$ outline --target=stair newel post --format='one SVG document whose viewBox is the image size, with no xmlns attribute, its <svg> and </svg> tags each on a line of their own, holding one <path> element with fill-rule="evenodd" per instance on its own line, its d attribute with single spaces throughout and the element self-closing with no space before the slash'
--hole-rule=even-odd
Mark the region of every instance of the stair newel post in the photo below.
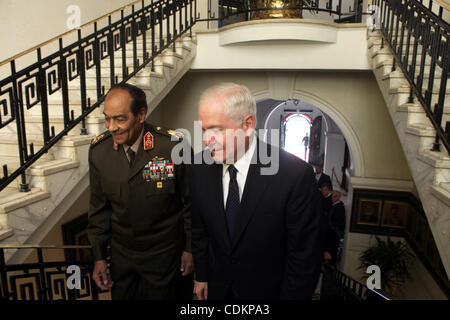
<svg viewBox="0 0 450 320">
<path fill-rule="evenodd" d="M 147 21 L 144 8 L 145 8 L 144 4 L 144 0 L 142 0 L 142 13 L 140 25 L 140 28 L 142 36 L 143 45 L 142 49 L 143 55 L 143 61 L 142 65 L 145 65 L 147 61 L 148 57 L 147 49 L 146 36 L 147 25 Z"/>
<path fill-rule="evenodd" d="M 4 253 L 4 249 L 0 247 L 0 281 L 1 287 L 0 285 L 1 291 L 1 300 L 5 301 L 9 298 L 9 294 L 7 278 L 6 266 Z"/>
<path fill-rule="evenodd" d="M 195 3 L 196 0 L 186 0 L 189 1 L 190 7 L 190 15 L 189 32 L 189 36 L 192 37 L 192 27 L 194 23 L 194 17 L 196 16 L 193 16 L 193 2 Z"/>
<path fill-rule="evenodd" d="M 429 75 L 428 85 L 425 97 L 426 102 L 428 107 L 431 108 L 432 98 L 434 86 L 434 81 L 436 68 L 436 64 L 438 59 L 439 50 L 441 37 L 440 30 L 439 26 L 434 25 L 434 34 L 430 33 L 432 34 L 430 52 L 431 50 L 431 62 L 430 66 Z M 440 122 L 438 124 L 440 127 Z M 431 30 L 431 25 L 430 28 Z"/>
<path fill-rule="evenodd" d="M 401 24 L 400 39 L 399 52 L 399 56 L 398 54 L 400 61 L 401 61 L 403 53 L 404 38 L 405 32 L 405 27 L 407 10 L 407 6 L 405 4 L 401 13 L 399 12 L 398 22 L 402 23 Z M 407 65 L 407 64 L 408 63 L 404 64 Z"/>
<path fill-rule="evenodd" d="M 15 60 L 10 61 L 11 73 L 13 80 L 13 104 L 14 112 L 16 119 L 17 134 L 19 151 L 20 165 L 22 168 L 28 159 L 27 148 L 26 135 L 24 113 L 23 109 L 22 92 L 21 87 L 18 86 L 16 73 Z M 25 170 L 22 171 L 21 176 L 20 192 L 26 192 L 30 191 L 29 185 L 26 181 L 26 177 Z"/>
<path fill-rule="evenodd" d="M 59 37 L 59 50 L 60 54 L 59 69 L 58 67 L 59 73 L 59 79 L 61 84 L 62 96 L 62 103 L 64 122 L 64 130 L 68 127 L 70 123 L 69 106 L 69 96 L 67 76 L 67 69 L 66 58 L 63 53 L 63 39 Z"/>
<path fill-rule="evenodd" d="M 131 33 L 133 49 L 133 72 L 136 73 L 138 69 L 137 49 L 137 35 L 138 31 L 136 26 L 136 22 L 135 7 L 136 6 L 132 5 L 132 10 L 131 29 Z"/>
<path fill-rule="evenodd" d="M 87 135 L 86 123 L 84 114 L 86 110 L 86 69 L 84 57 L 84 49 L 82 44 L 81 35 L 81 28 L 78 31 L 78 40 L 79 44 L 77 54 L 77 67 L 79 72 L 80 80 L 80 87 L 81 105 L 81 109 L 82 117 L 80 135 Z"/>
<path fill-rule="evenodd" d="M 170 17 L 170 12 L 172 9 L 173 18 L 172 16 L 173 26 L 173 33 L 172 37 L 173 43 L 173 52 L 177 51 L 176 50 L 175 45 L 175 41 L 177 37 L 176 18 L 177 8 L 176 1 L 173 1 L 173 2 L 169 4 L 169 8 L 168 12 Z"/>
<path fill-rule="evenodd" d="M 101 98 L 103 94 L 102 90 L 101 75 L 101 62 L 100 43 L 100 39 L 98 38 L 97 29 L 97 22 L 95 22 L 94 25 L 94 37 L 93 50 L 94 62 L 96 70 L 96 81 L 97 99 Z"/>
<path fill-rule="evenodd" d="M 163 12 L 162 1 L 159 1 L 158 14 L 159 32 L 159 37 L 160 41 L 159 48 L 157 52 L 162 52 L 164 46 L 163 31 Z"/>
<path fill-rule="evenodd" d="M 443 51 L 442 58 L 442 70 L 440 86 L 438 102 L 435 106 L 435 110 L 434 111 L 435 115 L 435 119 L 438 125 L 438 126 L 442 127 L 442 120 L 444 107 L 445 103 L 445 99 L 447 88 L 448 77 L 450 70 L 450 57 L 449 59 L 450 51 L 450 39 L 448 35 L 446 35 L 446 47 Z M 437 133 L 433 145 L 432 151 L 439 151 L 440 149 L 439 137 Z M 447 138 L 447 143 L 450 140 L 448 136 L 450 135 L 449 128 L 450 130 L 450 122 L 447 122 L 444 134 Z M 447 144 L 446 147 L 448 149 L 449 149 Z"/>
<path fill-rule="evenodd" d="M 41 48 L 37 48 L 37 57 L 39 66 L 38 85 L 38 97 L 40 97 L 41 103 L 41 112 L 42 126 L 44 143 L 45 146 L 50 139 L 49 132 L 49 124 L 48 107 L 47 92 L 46 71 L 42 68 L 41 59 Z"/>
<path fill-rule="evenodd" d="M 169 0 L 167 1 L 166 2 L 164 8 L 164 12 L 166 20 L 166 31 L 167 33 L 166 38 L 167 36 L 166 44 L 167 48 L 169 46 L 172 38 L 170 30 L 170 22 L 171 4 Z"/>
<path fill-rule="evenodd" d="M 124 12 L 125 11 L 121 10 L 120 30 L 120 44 L 122 51 L 122 80 L 126 78 L 127 76 L 127 72 L 126 53 L 126 33 L 124 21 Z"/>
<path fill-rule="evenodd" d="M 40 280 L 40 284 L 38 288 L 38 294 L 39 300 L 48 300 L 47 292 L 49 291 L 49 287 L 48 289 L 47 286 L 45 275 L 45 265 L 43 259 L 43 255 L 42 248 L 37 248 L 38 263 L 39 267 Z"/>
<path fill-rule="evenodd" d="M 407 35 L 407 39 L 406 46 L 405 55 L 403 59 L 403 63 L 408 69 L 409 61 L 410 50 L 411 40 L 411 23 L 410 25 L 411 17 L 411 10 L 409 10 L 409 4 L 405 4 L 405 15 L 403 20 L 403 24 L 404 28 L 402 31 L 406 31 Z M 403 39 L 403 34 L 402 37 Z"/>
<path fill-rule="evenodd" d="M 419 31 L 420 25 L 418 21 L 418 19 L 414 19 L 411 28 L 411 32 L 413 33 L 414 37 L 413 53 L 412 55 L 411 62 L 412 64 L 410 68 L 410 77 L 414 82 L 415 78 L 416 69 L 417 57 L 418 47 L 420 34 Z M 414 13 L 412 12 L 411 16 L 414 16 Z"/>
<path fill-rule="evenodd" d="M 189 25 L 188 20 L 188 2 L 187 0 L 183 0 L 184 6 L 184 12 L 185 10 L 184 19 L 184 30 L 188 30 L 187 29 Z"/>
<path fill-rule="evenodd" d="M 155 71 L 154 62 L 154 57 L 156 53 L 155 42 L 155 21 L 156 17 L 155 13 L 155 9 L 153 5 L 153 0 L 152 1 L 150 13 L 150 19 L 151 39 L 151 71 Z"/>
<path fill-rule="evenodd" d="M 422 88 L 424 75 L 425 67 L 425 63 L 427 51 L 426 50 L 429 45 L 430 40 L 429 37 L 429 21 L 426 16 L 425 19 L 425 23 L 421 23 L 420 19 L 419 21 L 420 25 L 420 31 L 422 50 L 421 60 L 418 78 L 417 81 L 417 87 L 421 94 L 422 94 L 423 90 Z"/>
</svg>

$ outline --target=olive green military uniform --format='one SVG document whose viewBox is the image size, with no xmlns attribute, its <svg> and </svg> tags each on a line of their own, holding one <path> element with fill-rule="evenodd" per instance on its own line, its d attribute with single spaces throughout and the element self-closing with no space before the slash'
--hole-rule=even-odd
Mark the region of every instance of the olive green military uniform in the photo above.
<svg viewBox="0 0 450 320">
<path fill-rule="evenodd" d="M 144 123 L 143 140 L 139 147 L 131 169 L 123 146 L 115 144 L 111 135 L 107 132 L 97 137 L 91 144 L 89 155 L 91 196 L 90 200 L 88 234 L 92 246 L 95 260 L 107 259 L 106 247 L 111 242 L 111 277 L 113 282 L 112 293 L 113 299 L 174 299 L 174 283 L 180 272 L 180 259 L 183 250 L 190 252 L 190 231 L 191 219 L 186 168 L 184 164 L 171 166 L 171 149 L 179 142 L 170 140 L 174 131 Z M 150 166 L 164 162 L 163 172 L 155 175 Z"/>
</svg>

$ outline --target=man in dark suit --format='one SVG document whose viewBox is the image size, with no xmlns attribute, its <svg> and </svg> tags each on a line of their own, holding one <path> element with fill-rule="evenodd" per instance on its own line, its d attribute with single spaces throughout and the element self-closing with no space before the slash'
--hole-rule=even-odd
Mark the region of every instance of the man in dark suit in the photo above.
<svg viewBox="0 0 450 320">
<path fill-rule="evenodd" d="M 340 199 L 340 192 L 336 191 L 332 191 L 332 205 L 329 213 L 327 218 L 328 222 L 328 227 L 326 233 L 325 247 L 324 256 L 324 260 L 330 264 L 336 266 L 339 247 L 340 247 L 342 239 L 344 238 L 345 224 L 345 208 L 343 203 Z"/>
<path fill-rule="evenodd" d="M 323 169 L 321 165 L 319 164 L 315 164 L 315 170 L 317 183 L 319 187 L 321 187 L 326 184 L 331 191 L 333 190 L 331 179 L 327 174 L 323 173 Z"/>
<path fill-rule="evenodd" d="M 257 139 L 254 133 L 256 117 L 256 103 L 248 89 L 237 84 L 227 83 L 207 89 L 200 99 L 199 108 L 199 119 L 204 130 L 203 141 L 209 150 L 197 155 L 191 171 L 192 237 L 192 251 L 194 256 L 195 278 L 194 291 L 199 299 L 311 299 L 320 271 L 323 252 L 323 216 L 319 191 L 310 165 L 289 153 L 270 146 Z M 262 160 L 268 148 L 272 149 L 270 158 L 279 169 L 270 175 L 265 175 L 267 167 Z M 198 164 L 203 159 L 212 159 L 214 163 L 208 161 Z"/>
<path fill-rule="evenodd" d="M 140 89 L 127 83 L 114 86 L 107 95 L 104 108 L 105 122 L 108 131 L 102 134 L 92 141 L 89 153 L 90 177 L 90 202 L 88 226 L 88 236 L 93 249 L 95 263 L 93 278 L 100 289 L 105 290 L 112 288 L 112 299 L 174 299 L 178 281 L 181 275 L 188 276 L 194 267 L 190 251 L 190 208 L 186 167 L 182 165 L 174 165 L 171 159 L 171 150 L 177 142 L 172 140 L 173 131 L 154 126 L 144 122 L 147 110 L 146 94 Z M 111 276 L 107 272 L 107 246 L 110 241 L 111 253 Z"/>
</svg>

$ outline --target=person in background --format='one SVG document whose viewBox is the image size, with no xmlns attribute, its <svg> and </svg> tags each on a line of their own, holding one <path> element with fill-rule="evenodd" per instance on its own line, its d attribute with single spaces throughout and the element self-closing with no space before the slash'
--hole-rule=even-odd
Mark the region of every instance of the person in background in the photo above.
<svg viewBox="0 0 450 320">
<path fill-rule="evenodd" d="M 340 200 L 341 194 L 339 191 L 332 191 L 332 205 L 327 218 L 328 224 L 326 234 L 324 260 L 335 267 L 337 263 L 339 251 L 344 237 L 345 225 L 345 208 L 343 202 Z"/>
</svg>

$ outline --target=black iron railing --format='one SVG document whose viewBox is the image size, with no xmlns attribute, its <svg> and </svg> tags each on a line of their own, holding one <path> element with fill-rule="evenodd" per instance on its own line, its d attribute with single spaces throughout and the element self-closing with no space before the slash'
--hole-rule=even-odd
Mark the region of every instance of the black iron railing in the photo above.
<svg viewBox="0 0 450 320">
<path fill-rule="evenodd" d="M 376 300 L 380 301 L 391 300 L 375 290 L 369 289 L 366 285 L 359 281 L 354 279 L 331 266 L 325 263 L 322 268 L 322 280 L 320 300 L 372 300 L 372 301 Z"/>
<path fill-rule="evenodd" d="M 435 142 L 430 150 L 434 151 L 440 151 L 441 142 L 450 155 L 450 119 L 443 119 L 445 102 L 450 103 L 450 88 L 447 81 L 450 76 L 450 25 L 442 19 L 443 6 L 430 0 L 427 7 L 421 1 L 413 0 L 375 0 L 376 8 L 374 26 L 378 23 L 382 34 L 382 49 L 385 44 L 392 50 L 394 57 L 392 70 L 394 71 L 398 66 L 403 72 L 410 85 L 409 103 L 413 103 L 415 96 L 424 109 L 436 132 Z M 433 9 L 438 6 L 438 10 Z"/>
<path fill-rule="evenodd" d="M 99 290 L 92 278 L 93 264 L 90 246 L 45 246 L 33 245 L 11 246 L 0 246 L 0 300 L 97 300 L 101 299 L 106 300 L 111 298 L 109 292 Z M 322 282 L 320 300 L 390 300 L 381 294 L 368 288 L 363 284 L 326 264 L 322 269 Z M 32 250 L 29 254 L 27 261 L 33 261 L 19 264 L 5 264 L 5 252 L 9 250 Z"/>
<path fill-rule="evenodd" d="M 108 294 L 99 290 L 92 279 L 93 263 L 92 259 L 82 260 L 78 260 L 81 256 L 71 255 L 77 250 L 91 251 L 91 246 L 47 246 L 26 245 L 22 246 L 0 246 L 0 300 L 98 300 L 99 298 L 109 299 Z M 5 264 L 5 251 L 9 250 L 31 250 L 29 260 L 33 260 L 33 262 L 18 264 Z M 44 254 L 49 254 L 53 253 L 53 257 L 44 258 Z M 58 256 L 66 255 L 62 258 Z"/>
<path fill-rule="evenodd" d="M 216 14 L 208 0 L 208 15 L 207 19 L 200 19 L 197 21 L 219 21 L 219 27 L 238 22 L 257 19 L 272 18 L 303 18 L 306 11 L 314 15 L 323 12 L 327 13 L 332 16 L 334 22 L 361 22 L 363 13 L 362 6 L 363 0 L 355 0 L 352 6 L 347 9 L 342 7 L 342 0 L 288 0 L 276 1 L 254 0 L 219 0 L 218 14 Z"/>
<path fill-rule="evenodd" d="M 8 164 L 3 163 L 3 176 L 0 180 L 0 191 L 21 175 L 21 191 L 30 191 L 24 171 L 37 160 L 74 127 L 80 125 L 82 135 L 87 133 L 85 121 L 86 117 L 103 102 L 107 89 L 120 82 L 125 82 L 149 64 L 154 68 L 154 58 L 164 50 L 171 46 L 175 49 L 175 40 L 185 33 L 192 31 L 196 15 L 196 0 L 161 0 L 157 1 L 141 0 L 130 6 L 124 7 L 78 29 L 76 40 L 68 44 L 64 43 L 68 37 L 58 37 L 58 47 L 54 52 L 44 56 L 43 51 L 48 42 L 27 52 L 26 58 L 29 59 L 31 54 L 35 54 L 34 62 L 23 68 L 18 68 L 18 60 L 25 58 L 21 55 L 0 63 L 0 69 L 9 64 L 9 74 L 0 80 L 0 129 L 17 133 L 19 166 L 15 169 L 8 168 Z M 42 145 L 39 149 L 32 143 L 28 144 L 29 138 L 29 120 L 35 108 L 39 108 L 42 125 Z M 49 119 L 62 114 L 64 125 L 57 131 Z M 88 27 L 92 28 L 84 37 L 82 33 Z M 135 8 L 135 4 L 140 3 L 140 9 Z M 116 19 L 112 20 L 114 15 L 121 15 Z M 125 9 L 131 12 L 125 16 Z"/>
</svg>

